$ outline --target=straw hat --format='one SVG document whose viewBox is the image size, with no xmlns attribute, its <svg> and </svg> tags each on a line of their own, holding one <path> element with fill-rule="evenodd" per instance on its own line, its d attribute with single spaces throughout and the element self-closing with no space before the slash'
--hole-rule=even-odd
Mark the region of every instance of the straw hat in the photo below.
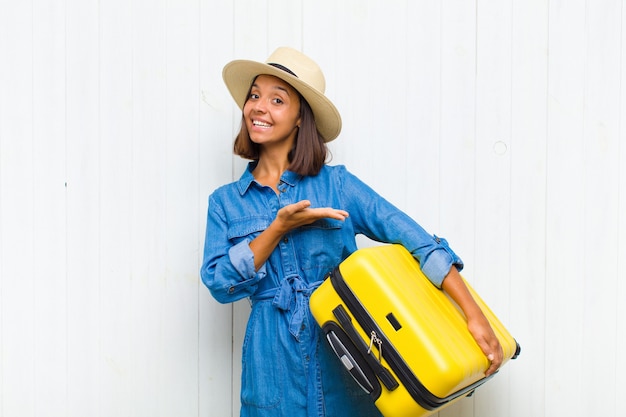
<svg viewBox="0 0 626 417">
<path fill-rule="evenodd" d="M 286 47 L 281 47 L 272 53 L 265 63 L 247 60 L 235 60 L 227 64 L 224 68 L 222 74 L 225 83 L 230 93 L 239 107 L 243 109 L 251 85 L 255 77 L 262 74 L 275 76 L 288 83 L 300 93 L 309 104 L 313 112 L 317 128 L 324 140 L 328 142 L 336 138 L 340 133 L 342 124 L 341 117 L 338 111 L 331 101 L 324 95 L 325 89 L 325 78 L 319 66 L 311 59 L 297 50 Z"/>
</svg>

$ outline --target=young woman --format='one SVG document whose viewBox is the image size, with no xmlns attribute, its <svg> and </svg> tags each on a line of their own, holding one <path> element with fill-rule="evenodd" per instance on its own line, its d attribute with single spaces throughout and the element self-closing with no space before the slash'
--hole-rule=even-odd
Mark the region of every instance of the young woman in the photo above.
<svg viewBox="0 0 626 417">
<path fill-rule="evenodd" d="M 239 180 L 214 190 L 209 199 L 204 257 L 201 273 L 202 280 L 219 302 L 226 303 L 249 297 L 253 303 L 243 345 L 241 404 L 241 417 L 309 417 L 380 416 L 369 396 L 362 391 L 338 363 L 309 310 L 308 298 L 328 273 L 357 248 L 355 235 L 363 234 L 376 241 L 402 244 L 411 252 L 433 284 L 448 292 L 464 311 L 471 334 L 492 363 L 486 374 L 494 373 L 502 362 L 502 349 L 488 322 L 468 291 L 459 274 L 463 263 L 444 240 L 430 235 L 413 220 L 380 196 L 342 166 L 326 166 L 326 143 L 336 138 L 341 131 L 341 118 L 335 106 L 324 96 L 325 82 L 321 69 L 310 58 L 291 48 L 278 48 L 265 63 L 239 60 L 227 64 L 223 71 L 224 82 L 242 111 L 241 129 L 234 143 L 234 153 L 252 161 Z"/>
</svg>

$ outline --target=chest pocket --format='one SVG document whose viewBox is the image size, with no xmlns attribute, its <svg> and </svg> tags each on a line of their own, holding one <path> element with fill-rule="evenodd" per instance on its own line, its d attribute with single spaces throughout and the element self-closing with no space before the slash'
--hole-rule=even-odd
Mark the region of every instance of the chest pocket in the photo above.
<svg viewBox="0 0 626 417">
<path fill-rule="evenodd" d="M 230 221 L 227 234 L 229 240 L 235 245 L 245 239 L 252 240 L 268 227 L 271 222 L 271 218 L 264 216 L 250 216 Z"/>
<path fill-rule="evenodd" d="M 301 266 L 306 270 L 311 270 L 316 269 L 322 271 L 329 271 L 340 263 L 344 247 L 342 235 L 343 221 L 332 219 L 320 219 L 309 225 L 304 226 L 298 229 L 298 242 L 302 249 L 298 249 L 300 253 L 304 253 Z"/>
</svg>

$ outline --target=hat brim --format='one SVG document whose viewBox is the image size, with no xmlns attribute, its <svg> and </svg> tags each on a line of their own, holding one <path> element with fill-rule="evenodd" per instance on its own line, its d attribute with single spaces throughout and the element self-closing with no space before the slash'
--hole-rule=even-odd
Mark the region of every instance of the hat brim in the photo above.
<svg viewBox="0 0 626 417">
<path fill-rule="evenodd" d="M 288 72 L 267 64 L 248 60 L 236 60 L 227 64 L 224 68 L 222 74 L 223 79 L 231 95 L 240 109 L 243 109 L 251 85 L 256 76 L 263 74 L 275 76 L 288 83 L 302 95 L 312 109 L 317 129 L 326 143 L 335 139 L 341 131 L 342 123 L 339 112 L 332 102 L 322 93 Z"/>
</svg>

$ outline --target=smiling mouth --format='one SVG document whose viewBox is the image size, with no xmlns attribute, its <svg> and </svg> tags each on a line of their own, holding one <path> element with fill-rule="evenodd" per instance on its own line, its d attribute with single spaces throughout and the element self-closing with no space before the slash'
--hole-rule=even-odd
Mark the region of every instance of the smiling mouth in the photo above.
<svg viewBox="0 0 626 417">
<path fill-rule="evenodd" d="M 271 127 L 272 126 L 268 123 L 263 122 L 261 121 L 253 120 L 252 123 L 253 125 L 258 127 L 267 128 Z"/>
</svg>

